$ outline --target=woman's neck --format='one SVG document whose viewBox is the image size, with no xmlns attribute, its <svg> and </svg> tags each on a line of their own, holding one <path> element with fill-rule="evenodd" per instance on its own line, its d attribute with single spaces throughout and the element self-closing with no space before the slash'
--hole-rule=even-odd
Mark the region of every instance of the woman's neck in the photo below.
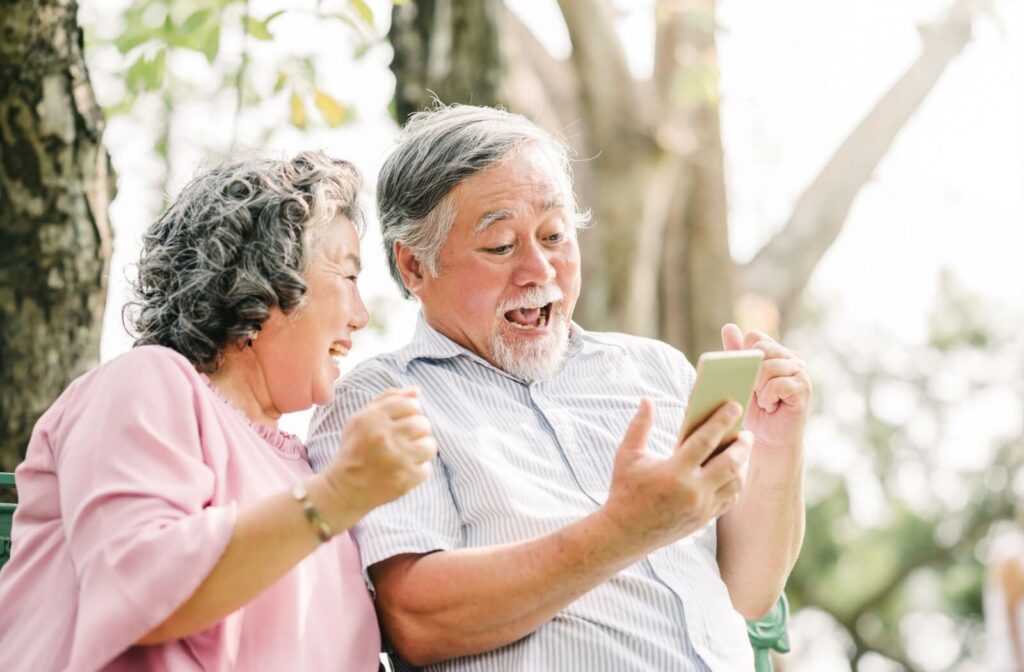
<svg viewBox="0 0 1024 672">
<path fill-rule="evenodd" d="M 250 348 L 237 352 L 230 352 L 225 354 L 217 371 L 208 375 L 210 382 L 219 394 L 229 401 L 252 421 L 276 429 L 281 413 L 274 407 L 257 359 Z"/>
</svg>

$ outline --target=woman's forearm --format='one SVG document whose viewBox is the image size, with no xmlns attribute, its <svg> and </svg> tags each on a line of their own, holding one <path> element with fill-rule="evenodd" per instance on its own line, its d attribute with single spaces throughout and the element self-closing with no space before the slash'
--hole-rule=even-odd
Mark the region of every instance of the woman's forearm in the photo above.
<svg viewBox="0 0 1024 672">
<path fill-rule="evenodd" d="M 286 491 L 245 507 L 239 511 L 233 533 L 222 556 L 193 594 L 164 621 L 141 638 L 137 643 L 142 645 L 157 644 L 183 638 L 212 626 L 256 597 L 318 547 L 321 542 L 316 532 L 305 516 L 302 505 Z M 346 530 L 356 523 L 361 516 L 358 512 L 341 510 L 334 505 L 328 488 L 321 477 L 315 475 L 305 482 L 309 497 L 336 534 Z"/>
</svg>

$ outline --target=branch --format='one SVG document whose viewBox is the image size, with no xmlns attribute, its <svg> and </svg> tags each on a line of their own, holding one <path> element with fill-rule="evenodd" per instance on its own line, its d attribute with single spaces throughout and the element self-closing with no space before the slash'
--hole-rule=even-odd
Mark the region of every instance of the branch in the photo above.
<svg viewBox="0 0 1024 672">
<path fill-rule="evenodd" d="M 595 140 L 595 146 L 604 149 L 623 140 L 629 141 L 638 134 L 646 135 L 646 122 L 640 106 L 641 102 L 636 83 L 629 69 L 623 46 L 615 29 L 614 9 L 608 0 L 558 0 L 572 43 L 572 57 L 579 83 L 583 111 L 588 117 L 590 130 Z"/>
<path fill-rule="evenodd" d="M 528 116 L 540 125 L 568 136 L 571 128 L 578 120 L 578 82 L 574 71 L 568 61 L 554 58 L 515 13 L 505 8 L 504 29 L 507 70 L 501 98 L 508 100 L 512 109 Z M 573 142 L 578 152 L 582 149 L 577 142 Z"/>
<path fill-rule="evenodd" d="M 922 30 L 922 48 L 920 56 L 886 93 L 841 145 L 827 164 L 798 200 L 788 222 L 741 271 L 744 290 L 756 293 L 775 301 L 784 317 L 793 309 L 812 272 L 826 251 L 839 235 L 855 198 L 889 149 L 898 133 L 917 110 L 948 66 L 970 39 L 973 19 L 989 6 L 991 0 L 957 0 L 943 21 L 936 26 Z"/>
<path fill-rule="evenodd" d="M 658 283 L 661 273 L 662 248 L 674 199 L 687 198 L 690 182 L 687 159 L 677 154 L 665 151 L 661 156 L 654 168 L 643 202 L 643 210 L 640 218 L 634 261 L 631 265 L 630 296 L 627 302 L 627 333 L 655 337 L 658 332 Z"/>
<path fill-rule="evenodd" d="M 881 586 L 868 596 L 854 609 L 850 613 L 848 620 L 852 623 L 856 623 L 859 618 L 865 614 L 876 609 L 916 570 L 935 564 L 951 556 L 966 545 L 975 543 L 999 516 L 980 513 L 965 530 L 958 541 L 949 547 L 934 546 L 926 552 L 920 554 L 902 566 Z"/>
</svg>

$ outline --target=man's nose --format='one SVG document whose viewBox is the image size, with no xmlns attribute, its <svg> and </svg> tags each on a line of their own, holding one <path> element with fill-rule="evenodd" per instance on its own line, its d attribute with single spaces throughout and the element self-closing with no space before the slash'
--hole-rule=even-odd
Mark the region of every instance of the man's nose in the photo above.
<svg viewBox="0 0 1024 672">
<path fill-rule="evenodd" d="M 514 281 L 521 286 L 530 284 L 543 285 L 553 281 L 556 275 L 556 271 L 548 256 L 550 252 L 536 243 L 520 248 L 515 271 Z"/>
</svg>

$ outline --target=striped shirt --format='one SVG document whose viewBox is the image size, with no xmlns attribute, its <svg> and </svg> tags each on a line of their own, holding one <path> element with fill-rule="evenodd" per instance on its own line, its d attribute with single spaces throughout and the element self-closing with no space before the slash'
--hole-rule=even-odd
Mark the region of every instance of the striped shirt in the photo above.
<svg viewBox="0 0 1024 672">
<path fill-rule="evenodd" d="M 364 568 L 395 555 L 519 542 L 550 534 L 594 512 L 606 501 L 616 450 L 643 395 L 653 402 L 656 414 L 646 451 L 666 458 L 672 452 L 695 371 L 680 352 L 658 341 L 619 334 L 586 332 L 573 323 L 565 363 L 555 378 L 527 384 L 498 369 L 428 326 L 421 314 L 414 339 L 403 349 L 365 361 L 339 382 L 332 406 L 318 409 L 309 427 L 308 450 L 313 467 L 320 472 L 332 458 L 346 419 L 389 387 L 419 386 L 423 412 L 431 421 L 439 448 L 430 478 L 400 499 L 372 511 L 355 530 Z M 429 666 L 427 670 L 468 672 L 557 670 L 567 672 L 753 670 L 753 657 L 743 618 L 734 610 L 716 562 L 716 528 L 713 520 L 705 528 L 653 553 L 581 596 L 533 633 L 506 647 Z"/>
</svg>

